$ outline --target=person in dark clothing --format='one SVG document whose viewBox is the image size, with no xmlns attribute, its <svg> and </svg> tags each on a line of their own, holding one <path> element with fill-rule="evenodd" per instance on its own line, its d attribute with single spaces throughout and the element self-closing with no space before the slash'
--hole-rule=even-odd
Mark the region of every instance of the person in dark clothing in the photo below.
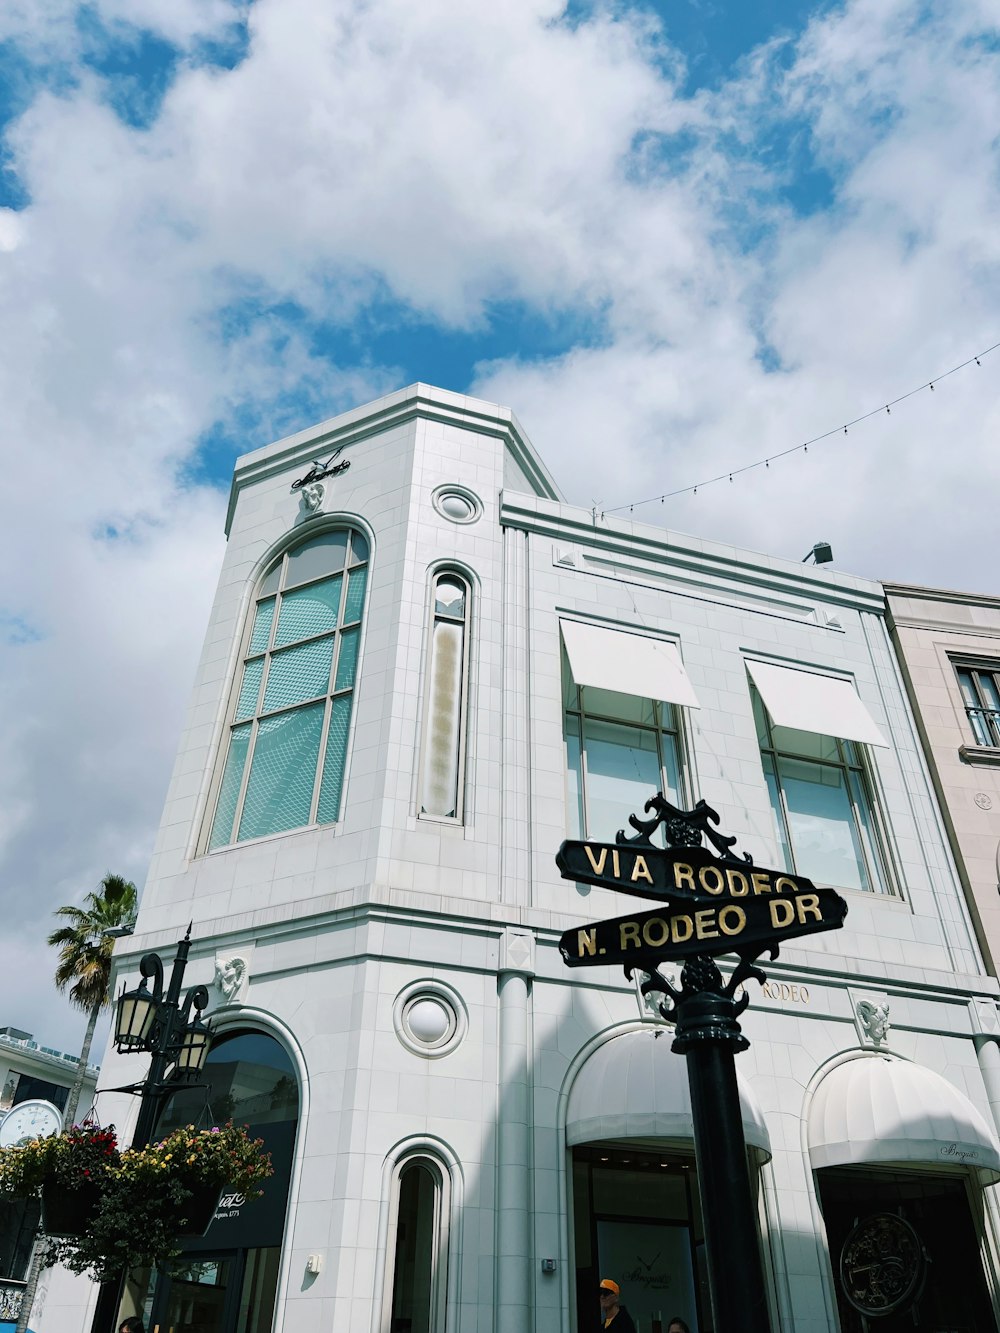
<svg viewBox="0 0 1000 1333">
<path fill-rule="evenodd" d="M 682 1318 L 675 1316 L 670 1319 L 666 1333 L 690 1333 L 689 1327 Z"/>
<path fill-rule="evenodd" d="M 635 1325 L 626 1308 L 620 1304 L 620 1289 L 617 1283 L 610 1279 L 605 1278 L 600 1281 L 599 1293 L 601 1317 L 600 1328 L 616 1333 L 636 1333 Z"/>
<path fill-rule="evenodd" d="M 144 1333 L 144 1326 L 141 1318 L 137 1316 L 133 1316 L 126 1319 L 122 1322 L 119 1329 L 119 1333 Z"/>
</svg>

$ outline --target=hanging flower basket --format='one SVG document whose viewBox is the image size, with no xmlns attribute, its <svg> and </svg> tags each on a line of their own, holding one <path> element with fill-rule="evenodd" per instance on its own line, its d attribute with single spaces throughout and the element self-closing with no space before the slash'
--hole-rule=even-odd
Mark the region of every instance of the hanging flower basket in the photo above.
<svg viewBox="0 0 1000 1333">
<path fill-rule="evenodd" d="M 118 1166 L 120 1160 L 113 1126 L 104 1129 L 94 1126 L 74 1126 L 61 1133 L 0 1150 L 0 1197 L 31 1198 L 42 1188 L 52 1200 L 59 1192 L 94 1191 L 100 1196 L 112 1171 Z"/>
<path fill-rule="evenodd" d="M 88 1181 L 74 1188 L 61 1185 L 53 1179 L 45 1181 L 41 1187 L 41 1227 L 46 1234 L 52 1236 L 82 1236 L 91 1224 L 102 1199 L 102 1190 L 96 1182 Z"/>
<path fill-rule="evenodd" d="M 105 1176 L 94 1213 L 82 1232 L 59 1231 L 49 1246 L 49 1262 L 60 1261 L 72 1270 L 103 1280 L 129 1269 L 166 1264 L 180 1252 L 185 1238 L 203 1234 L 211 1224 L 224 1188 L 242 1193 L 248 1201 L 260 1197 L 260 1183 L 273 1173 L 269 1157 L 260 1139 L 251 1139 L 245 1129 L 229 1125 L 206 1130 L 183 1127 L 147 1148 L 125 1150 Z"/>
</svg>

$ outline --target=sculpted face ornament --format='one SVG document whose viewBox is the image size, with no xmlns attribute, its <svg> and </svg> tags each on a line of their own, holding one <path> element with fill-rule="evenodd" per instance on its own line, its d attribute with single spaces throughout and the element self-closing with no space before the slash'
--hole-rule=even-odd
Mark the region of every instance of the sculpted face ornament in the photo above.
<svg viewBox="0 0 1000 1333">
<path fill-rule="evenodd" d="M 867 1000 L 860 1000 L 857 1005 L 857 1014 L 862 1027 L 866 1034 L 875 1045 L 879 1045 L 886 1040 L 890 1025 L 889 1020 L 889 1006 L 888 1002 L 877 1004 Z"/>
<path fill-rule="evenodd" d="M 214 983 L 222 995 L 224 1003 L 232 1003 L 238 999 L 246 978 L 247 968 L 246 959 L 240 956 L 234 956 L 230 958 L 220 956 L 216 958 Z"/>
</svg>

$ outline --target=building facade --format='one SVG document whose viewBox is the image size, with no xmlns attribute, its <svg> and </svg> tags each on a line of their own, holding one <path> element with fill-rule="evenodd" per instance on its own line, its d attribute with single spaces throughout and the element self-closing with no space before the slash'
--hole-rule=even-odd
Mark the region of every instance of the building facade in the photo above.
<svg viewBox="0 0 1000 1333">
<path fill-rule="evenodd" d="M 0 1125 L 11 1110 L 29 1102 L 46 1102 L 63 1112 L 79 1068 L 78 1057 L 38 1044 L 31 1033 L 8 1026 L 0 1029 Z M 0 1322 L 17 1321 L 39 1213 L 36 1203 L 0 1202 Z M 89 1064 L 84 1076 L 79 1105 L 81 1119 L 92 1105 L 99 1069 Z"/>
<path fill-rule="evenodd" d="M 981 945 L 991 972 L 996 974 L 1000 953 L 1000 765 L 1000 598 L 906 585 L 885 585 L 890 626 Z"/>
<path fill-rule="evenodd" d="M 664 1022 L 617 968 L 566 969 L 557 946 L 562 931 L 649 904 L 561 879 L 553 858 L 566 837 L 611 841 L 657 790 L 685 809 L 704 798 L 755 862 L 836 887 L 850 904 L 844 929 L 784 945 L 740 1021 L 752 1045 L 736 1059 L 773 1328 L 802 1333 L 858 1328 L 892 1287 L 898 1314 L 875 1308 L 885 1330 L 997 1328 L 997 982 L 985 968 L 891 643 L 879 584 L 568 507 L 508 410 L 418 385 L 239 459 L 232 488 L 226 559 L 135 934 L 116 948 L 120 978 L 134 980 L 142 952 L 169 951 L 193 920 L 190 980 L 211 986 L 215 1035 L 206 1089 L 177 1096 L 166 1121 L 233 1116 L 265 1134 L 278 1168 L 264 1201 L 224 1209 L 169 1277 L 133 1276 L 123 1313 L 141 1309 L 150 1328 L 317 1332 L 350 1327 L 381 1333 L 570 1333 L 596 1326 L 598 1279 L 615 1277 L 642 1333 L 679 1314 L 698 1333 L 712 1330 L 686 1073 Z M 67 1278 L 51 1284 L 37 1324 L 42 1333 L 88 1328 L 94 1293 Z M 109 1082 L 141 1076 L 142 1062 L 108 1054 Z M 874 1246 L 891 1262 L 875 1283 L 862 1258 Z"/>
</svg>

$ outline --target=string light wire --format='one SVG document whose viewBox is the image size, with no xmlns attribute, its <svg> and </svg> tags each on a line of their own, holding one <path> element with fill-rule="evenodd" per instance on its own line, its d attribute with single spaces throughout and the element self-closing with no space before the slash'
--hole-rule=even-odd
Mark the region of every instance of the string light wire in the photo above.
<svg viewBox="0 0 1000 1333">
<path fill-rule="evenodd" d="M 727 469 L 715 477 L 643 500 L 634 501 L 617 507 L 601 509 L 601 517 L 627 510 L 631 513 L 636 507 L 690 493 L 696 495 L 699 489 L 727 479 L 732 482 L 735 477 L 762 467 L 769 469 L 772 462 L 798 452 L 808 453 L 809 445 L 814 445 L 838 434 L 848 434 L 849 429 L 883 413 L 891 416 L 891 408 L 928 389 L 932 391 L 943 380 L 974 363 L 980 367 L 983 358 L 1000 348 L 998 342 L 939 375 L 851 420 L 799 444 L 775 453 L 739 468 Z"/>
</svg>

